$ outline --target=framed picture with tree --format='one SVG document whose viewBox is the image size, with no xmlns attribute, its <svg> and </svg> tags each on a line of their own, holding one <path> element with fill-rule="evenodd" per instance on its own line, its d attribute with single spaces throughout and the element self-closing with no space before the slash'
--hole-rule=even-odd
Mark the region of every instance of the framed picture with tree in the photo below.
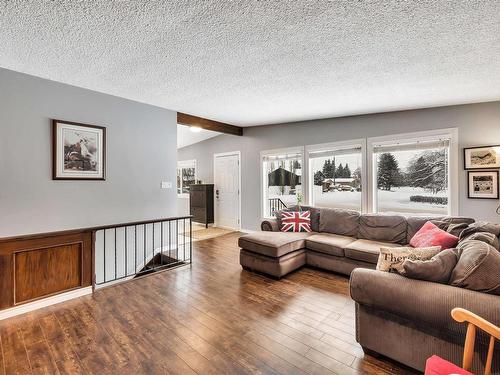
<svg viewBox="0 0 500 375">
<path fill-rule="evenodd" d="M 486 146 L 478 147 L 464 148 L 464 169 L 468 170 L 473 169 L 489 169 L 500 168 L 500 145 L 493 146 Z"/>
</svg>

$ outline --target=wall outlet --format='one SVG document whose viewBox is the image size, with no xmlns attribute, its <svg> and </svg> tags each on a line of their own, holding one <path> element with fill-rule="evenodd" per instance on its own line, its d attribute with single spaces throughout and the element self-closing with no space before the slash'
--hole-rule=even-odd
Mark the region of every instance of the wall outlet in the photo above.
<svg viewBox="0 0 500 375">
<path fill-rule="evenodd" d="M 161 189 L 171 189 L 172 187 L 172 182 L 162 181 L 161 184 Z"/>
</svg>

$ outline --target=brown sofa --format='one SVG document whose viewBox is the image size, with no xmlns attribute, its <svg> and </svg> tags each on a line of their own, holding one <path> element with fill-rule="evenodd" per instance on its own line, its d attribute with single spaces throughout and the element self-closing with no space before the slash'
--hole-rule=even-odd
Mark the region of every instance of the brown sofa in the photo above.
<svg viewBox="0 0 500 375">
<path fill-rule="evenodd" d="M 356 303 L 356 339 L 367 353 L 375 352 L 386 356 L 423 372 L 426 359 L 433 355 L 437 355 L 458 365 L 462 363 L 463 350 L 466 328 L 465 324 L 455 322 L 449 314 L 454 307 L 461 307 L 471 311 L 496 325 L 500 325 L 500 296 L 469 290 L 448 285 L 406 278 L 397 274 L 358 268 L 351 273 L 350 286 L 351 296 Z M 479 335 L 476 341 L 473 369 L 473 374 L 483 374 L 489 336 Z M 492 374 L 500 375 L 500 345 L 496 345 L 492 370 Z"/>
<path fill-rule="evenodd" d="M 315 208 L 305 206 L 301 208 L 311 210 L 311 228 L 314 232 L 306 233 L 280 233 L 278 219 L 271 219 L 263 221 L 261 225 L 262 232 L 258 232 L 243 236 L 239 239 L 240 253 L 240 263 L 244 269 L 255 271 L 279 278 L 305 265 L 316 267 L 348 275 L 357 267 L 374 269 L 378 260 L 379 250 L 381 246 L 394 247 L 407 245 L 413 236 L 429 218 L 400 216 L 396 215 L 362 214 L 356 211 L 324 208 Z M 431 219 L 453 223 L 471 223 L 475 220 L 468 218 L 456 217 L 435 218 Z"/>
<path fill-rule="evenodd" d="M 243 268 L 279 278 L 305 265 L 317 267 L 351 276 L 350 286 L 351 296 L 356 303 L 356 338 L 365 351 L 384 355 L 423 372 L 426 359 L 435 354 L 460 365 L 465 335 L 465 325 L 454 322 L 449 312 L 455 307 L 463 307 L 481 316 L 495 324 L 500 326 L 500 296 L 492 295 L 441 284 L 409 279 L 399 275 L 375 270 L 380 246 L 405 246 L 428 219 L 447 224 L 473 223 L 474 219 L 458 217 L 429 218 L 366 214 L 345 210 L 302 207 L 311 211 L 312 233 L 280 233 L 278 220 L 265 220 L 261 226 L 263 231 L 240 237 L 240 262 Z M 481 373 L 484 366 L 486 347 L 485 337 L 479 336 L 476 346 L 477 353 L 474 363 L 474 373 Z M 492 374 L 500 375 L 500 345 L 496 345 Z"/>
</svg>

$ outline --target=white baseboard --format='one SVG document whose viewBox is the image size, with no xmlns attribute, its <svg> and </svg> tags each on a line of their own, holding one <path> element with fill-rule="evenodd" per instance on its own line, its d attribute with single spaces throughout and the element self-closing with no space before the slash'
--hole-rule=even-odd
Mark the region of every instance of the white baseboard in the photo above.
<svg viewBox="0 0 500 375">
<path fill-rule="evenodd" d="M 240 229 L 240 232 L 246 233 L 250 234 L 251 233 L 259 232 L 258 231 L 247 229 L 242 229 L 244 228 Z"/>
<path fill-rule="evenodd" d="M 93 293 L 92 292 L 92 287 L 90 286 L 70 291 L 53 296 L 42 299 L 24 304 L 3 310 L 0 311 L 0 320 L 2 320 L 26 313 L 32 311 L 45 307 L 53 305 L 76 298 Z"/>
</svg>

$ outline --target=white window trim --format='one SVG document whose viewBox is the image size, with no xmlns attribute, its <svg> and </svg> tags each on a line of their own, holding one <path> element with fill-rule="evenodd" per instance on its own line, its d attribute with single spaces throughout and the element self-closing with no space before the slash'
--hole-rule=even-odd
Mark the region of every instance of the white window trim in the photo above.
<svg viewBox="0 0 500 375">
<path fill-rule="evenodd" d="M 368 187 L 367 212 L 376 213 L 376 197 L 377 191 L 374 179 L 376 172 L 376 161 L 374 157 L 374 145 L 392 144 L 396 141 L 424 141 L 427 139 L 434 139 L 438 137 L 450 138 L 450 147 L 448 169 L 448 179 L 449 183 L 448 192 L 448 198 L 449 202 L 448 209 L 448 215 L 457 216 L 459 211 L 459 176 L 458 160 L 459 156 L 458 139 L 458 128 L 446 128 L 444 129 L 396 134 L 378 137 L 372 137 L 367 139 L 367 151 L 366 155 L 368 176 L 367 177 Z"/>
<path fill-rule="evenodd" d="M 190 168 L 194 167 L 195 171 L 195 184 L 197 180 L 197 163 L 196 159 L 193 159 L 189 160 L 177 161 L 177 167 L 176 171 L 183 168 Z M 189 194 L 187 193 L 180 193 L 177 194 L 178 198 L 189 198 Z M 177 175 L 176 177 L 176 192 L 177 190 Z M 182 183 L 182 173 L 181 175 L 181 185 Z M 181 187 L 181 192 L 182 192 L 182 185 Z"/>
<path fill-rule="evenodd" d="M 263 158 L 266 156 L 278 154 L 298 153 L 302 154 L 301 162 L 302 170 L 302 177 L 301 181 L 302 187 L 302 191 L 305 192 L 307 187 L 304 185 L 307 185 L 307 178 L 304 178 L 305 156 L 305 146 L 295 146 L 297 147 L 279 148 L 280 149 L 265 150 L 260 152 L 260 157 L 259 161 L 260 165 L 260 196 L 261 216 L 261 220 L 267 219 L 271 218 L 265 216 L 266 208 L 266 203 L 264 193 L 266 179 L 265 172 L 263 165 Z"/>
<path fill-rule="evenodd" d="M 311 168 L 310 165 L 310 159 L 309 155 L 311 152 L 320 151 L 338 150 L 344 148 L 360 146 L 361 147 L 362 161 L 362 182 L 361 187 L 362 191 L 361 206 L 361 212 L 368 212 L 368 200 L 367 177 L 366 148 L 366 139 L 362 138 L 361 139 L 357 139 L 342 141 L 319 144 L 305 146 L 305 151 L 304 156 L 305 162 L 304 164 L 303 175 L 307 176 L 306 180 L 305 197 L 305 202 L 310 205 L 312 205 L 312 190 L 314 185 L 313 180 L 313 176 L 309 172 Z"/>
</svg>

